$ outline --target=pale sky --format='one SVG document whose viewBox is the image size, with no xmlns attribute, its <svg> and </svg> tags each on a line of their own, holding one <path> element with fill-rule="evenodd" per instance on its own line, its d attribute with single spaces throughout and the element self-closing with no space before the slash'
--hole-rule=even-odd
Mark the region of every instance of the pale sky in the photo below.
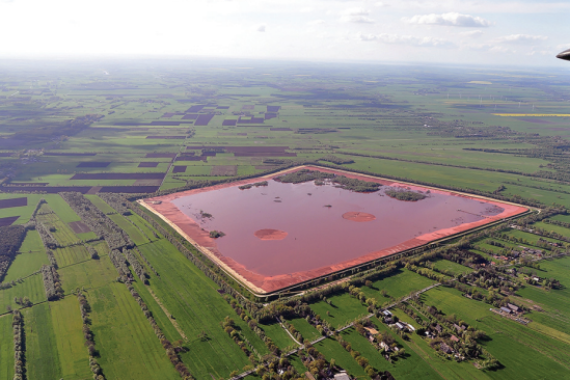
<svg viewBox="0 0 570 380">
<path fill-rule="evenodd" d="M 570 1 L 528 0 L 509 1 L 497 0 L 247 0 L 97 0 L 0 0 L 0 57 L 57 56 L 101 56 L 134 55 L 224 57 L 320 61 L 427 62 L 545 66 L 563 66 L 568 63 L 553 58 L 558 52 L 570 48 Z"/>
</svg>

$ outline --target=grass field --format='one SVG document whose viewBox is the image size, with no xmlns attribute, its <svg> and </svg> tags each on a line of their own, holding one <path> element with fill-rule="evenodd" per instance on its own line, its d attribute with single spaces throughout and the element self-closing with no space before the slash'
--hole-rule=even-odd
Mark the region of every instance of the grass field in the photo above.
<svg viewBox="0 0 570 380">
<path fill-rule="evenodd" d="M 333 338 L 328 338 L 318 343 L 314 347 L 325 356 L 325 357 L 329 363 L 333 358 L 336 364 L 347 371 L 351 376 L 361 378 L 369 379 L 369 378 L 364 371 L 346 350 Z"/>
<path fill-rule="evenodd" d="M 454 275 L 471 273 L 474 270 L 470 268 L 456 263 L 448 260 L 438 260 L 433 264 L 435 264 L 435 268 L 441 271 L 447 271 Z"/>
<path fill-rule="evenodd" d="M 463 319 L 467 324 L 477 327 L 480 319 L 493 314 L 489 309 L 491 306 L 481 301 L 472 300 L 462 296 L 460 292 L 452 288 L 447 288 L 440 286 L 420 295 L 420 299 L 427 305 L 431 305 L 435 307 L 446 315 L 455 314 Z"/>
<path fill-rule="evenodd" d="M 0 380 L 12 380 L 14 373 L 14 353 L 13 338 L 12 315 L 7 315 L 0 318 L 0 364 Z"/>
<path fill-rule="evenodd" d="M 85 197 L 89 200 L 100 210 L 105 214 L 110 213 L 116 213 L 116 211 L 98 196 L 96 195 L 85 195 Z"/>
<path fill-rule="evenodd" d="M 26 361 L 27 375 L 29 379 L 43 379 L 47 380 L 60 379 L 62 374 L 58 348 L 53 325 L 52 315 L 50 309 L 50 304 L 46 302 L 23 310 L 26 341 Z"/>
<path fill-rule="evenodd" d="M 62 286 L 66 295 L 72 293 L 78 288 L 83 288 L 88 291 L 100 288 L 114 281 L 118 276 L 116 271 L 108 256 L 101 256 L 99 260 L 91 260 L 63 268 L 58 270 Z"/>
<path fill-rule="evenodd" d="M 525 299 L 528 299 L 542 308 L 543 312 L 532 311 L 530 315 L 530 319 L 570 335 L 570 257 L 562 258 L 549 261 L 541 261 L 540 264 L 539 276 L 558 279 L 565 287 L 564 289 L 554 289 L 549 291 L 533 286 L 527 286 L 517 291 L 517 295 Z"/>
<path fill-rule="evenodd" d="M 327 298 L 331 303 L 330 305 L 323 301 L 310 305 L 314 312 L 323 319 L 331 323 L 334 328 L 338 328 L 347 324 L 358 317 L 362 317 L 369 314 L 367 310 L 367 306 L 363 304 L 357 299 L 346 293 L 332 296 Z"/>
<path fill-rule="evenodd" d="M 49 260 L 45 252 L 40 236 L 36 230 L 27 230 L 26 237 L 19 250 L 21 253 L 17 255 L 13 262 L 12 262 L 6 275 L 4 281 L 9 282 L 29 275 L 39 270 L 43 264 L 49 265 Z"/>
<path fill-rule="evenodd" d="M 139 247 L 141 251 L 158 272 L 161 277 L 151 276 L 150 285 L 155 294 L 174 317 L 188 338 L 188 344 L 193 348 L 187 353 L 182 354 L 183 359 L 196 379 L 208 379 L 210 375 L 227 377 L 230 372 L 243 368 L 248 362 L 246 356 L 221 328 L 219 323 L 227 316 L 233 318 L 241 330 L 255 347 L 261 352 L 265 351 L 263 344 L 238 317 L 235 312 L 219 295 L 216 291 L 217 285 L 209 279 L 189 261 L 174 249 L 172 245 L 164 240 Z M 202 342 L 198 336 L 201 332 L 205 332 L 210 339 Z"/>
<path fill-rule="evenodd" d="M 91 290 L 86 294 L 92 309 L 91 315 L 96 347 L 100 353 L 99 363 L 106 377 L 110 379 L 178 379 L 179 377 L 167 357 L 164 350 L 140 308 L 123 283 L 114 282 L 99 288 Z"/>
<path fill-rule="evenodd" d="M 303 318 L 298 318 L 288 321 L 293 325 L 297 331 L 299 331 L 305 340 L 312 341 L 320 337 L 321 335 L 318 330 Z"/>
<path fill-rule="evenodd" d="M 0 314 L 1 314 L 7 311 L 7 305 L 13 308 L 20 308 L 14 301 L 14 297 L 28 297 L 32 303 L 38 303 L 46 300 L 45 290 L 41 273 L 25 278 L 22 283 L 16 283 L 16 285 L 8 289 L 0 290 Z"/>
<path fill-rule="evenodd" d="M 59 267 L 62 268 L 89 260 L 91 260 L 91 256 L 87 250 L 83 245 L 76 245 L 63 248 L 58 248 L 51 251 L 53 252 Z"/>
<path fill-rule="evenodd" d="M 428 287 L 434 283 L 434 281 L 406 269 L 402 269 L 397 271 L 393 274 L 380 280 L 375 281 L 372 288 L 362 286 L 361 289 L 367 297 L 371 297 L 382 303 L 385 301 L 388 302 L 392 298 L 396 299 L 422 289 Z M 384 297 L 380 294 L 380 290 L 385 290 L 390 298 Z"/>
<path fill-rule="evenodd" d="M 67 380 L 88 378 L 93 375 L 90 370 L 87 349 L 84 345 L 84 339 L 82 331 L 83 323 L 79 307 L 79 302 L 75 296 L 72 295 L 56 302 L 50 302 L 49 306 L 51 313 L 51 317 L 61 372 L 61 378 Z"/>
<path fill-rule="evenodd" d="M 259 327 L 263 329 L 264 331 L 280 349 L 289 348 L 293 346 L 297 346 L 297 345 L 285 330 L 281 326 L 281 325 L 277 323 L 267 325 L 265 324 L 259 324 Z"/>
<path fill-rule="evenodd" d="M 126 232 L 136 245 L 140 245 L 148 243 L 149 239 L 132 223 L 125 217 L 121 215 L 117 214 L 113 214 L 108 217 L 115 222 L 118 226 Z"/>
</svg>

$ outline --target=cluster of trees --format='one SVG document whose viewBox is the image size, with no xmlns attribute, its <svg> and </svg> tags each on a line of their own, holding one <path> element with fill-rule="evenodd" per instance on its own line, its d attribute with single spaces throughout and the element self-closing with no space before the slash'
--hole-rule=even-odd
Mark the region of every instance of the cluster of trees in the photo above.
<svg viewBox="0 0 570 380">
<path fill-rule="evenodd" d="M 35 228 L 38 232 L 45 247 L 49 249 L 55 249 L 59 247 L 59 243 L 51 233 L 49 228 L 39 221 L 35 221 Z"/>
<path fill-rule="evenodd" d="M 354 350 L 350 344 L 342 339 L 343 338 L 339 334 L 338 341 L 341 345 L 354 359 L 365 371 L 367 375 L 374 379 L 379 375 L 377 371 L 369 364 L 369 360 L 365 357 L 358 351 Z M 355 325 L 356 330 L 363 336 L 368 339 L 365 331 L 361 332 L 363 330 L 363 326 L 359 324 L 359 326 Z"/>
<path fill-rule="evenodd" d="M 258 364 L 255 370 L 255 374 L 263 380 L 302 380 L 306 378 L 298 373 L 294 366 L 292 366 L 287 357 L 283 356 L 279 357 L 275 356 L 265 356 L 262 363 Z M 249 365 L 243 368 L 245 370 L 249 370 L 254 368 Z M 238 375 L 236 370 L 229 375 L 232 377 Z"/>
<path fill-rule="evenodd" d="M 45 289 L 47 299 L 51 301 L 57 300 L 63 297 L 64 292 L 61 286 L 59 276 L 56 269 L 53 266 L 43 265 L 41 270 Z"/>
<path fill-rule="evenodd" d="M 95 259 L 93 260 L 99 259 L 99 256 L 97 250 L 93 247 L 89 245 L 86 245 L 86 247 L 92 259 Z"/>
<path fill-rule="evenodd" d="M 47 255 L 50 262 L 50 265 L 57 269 L 58 268 L 58 264 L 56 260 L 55 256 L 52 251 L 48 248 L 46 248 L 46 255 Z"/>
<path fill-rule="evenodd" d="M 339 165 L 348 164 L 354 163 L 354 160 L 345 158 L 341 158 L 333 155 L 328 155 L 318 159 L 318 161 L 324 161 Z"/>
<path fill-rule="evenodd" d="M 8 226 L 0 227 L 0 281 L 3 279 L 11 263 L 15 257 L 26 235 L 26 227 L 19 225 L 14 226 Z"/>
<path fill-rule="evenodd" d="M 132 266 L 136 274 L 143 283 L 148 284 L 148 280 L 150 277 L 146 272 L 144 268 L 140 263 L 135 255 L 130 249 L 124 248 L 123 249 L 123 253 L 127 260 L 127 263 L 131 266 Z"/>
<path fill-rule="evenodd" d="M 114 265 L 117 270 L 119 274 L 119 280 L 124 283 L 129 284 L 134 280 L 132 274 L 128 268 L 127 261 L 123 255 L 118 249 L 113 249 L 115 250 L 110 251 L 109 256 L 113 265 Z"/>
<path fill-rule="evenodd" d="M 250 350 L 252 350 L 252 347 L 247 347 L 250 346 L 246 343 L 247 339 L 240 334 L 235 328 L 235 324 L 234 320 L 226 316 L 223 322 L 220 323 L 220 324 L 224 330 L 240 348 L 249 358 L 250 354 Z"/>
<path fill-rule="evenodd" d="M 472 284 L 484 289 L 500 289 L 505 293 L 511 294 L 520 288 L 522 284 L 518 279 L 505 274 L 493 267 L 489 267 L 485 268 L 482 268 L 467 274 L 458 277 L 458 281 L 465 284 Z"/>
<path fill-rule="evenodd" d="M 412 264 L 407 263 L 405 266 L 406 269 L 410 270 L 430 279 L 443 283 L 449 280 L 449 277 L 443 274 L 437 272 L 429 268 L 424 267 L 420 267 Z"/>
<path fill-rule="evenodd" d="M 317 184 L 322 184 L 324 180 L 328 179 L 332 182 L 339 185 L 339 187 L 348 190 L 359 192 L 370 192 L 377 191 L 381 185 L 377 183 L 373 182 L 364 181 L 357 179 L 336 175 L 332 173 L 327 173 L 318 171 L 314 171 L 306 169 L 303 169 L 298 171 L 286 174 L 275 179 L 284 183 L 294 183 L 294 184 L 313 181 Z"/>
<path fill-rule="evenodd" d="M 14 375 L 13 380 L 25 380 L 25 344 L 23 324 L 24 324 L 23 318 L 20 311 L 15 310 L 17 311 L 13 311 L 13 319 L 12 323 L 13 331 L 14 353 Z"/>
<path fill-rule="evenodd" d="M 424 194 L 417 192 L 402 190 L 390 189 L 385 191 L 385 194 L 392 198 L 404 201 L 418 201 L 426 198 L 427 196 Z"/>
<path fill-rule="evenodd" d="M 477 342 L 486 339 L 486 333 L 481 330 L 477 330 L 460 319 L 454 314 L 445 315 L 438 310 L 435 306 L 425 305 L 418 297 L 410 301 L 414 304 L 415 309 L 420 311 L 428 320 L 419 319 L 418 323 L 423 327 L 416 330 L 417 334 L 423 336 L 426 330 L 431 331 L 436 336 L 429 341 L 432 348 L 438 348 L 442 342 L 454 349 L 458 354 L 466 358 L 477 359 L 482 357 L 485 358 L 479 361 L 494 360 L 496 359 Z M 400 306 L 408 315 L 413 314 L 412 308 Z M 450 339 L 452 335 L 457 337 L 458 341 Z M 439 324 L 441 332 L 436 329 Z"/>
<path fill-rule="evenodd" d="M 250 184 L 247 184 L 239 187 L 240 190 L 244 190 L 249 189 L 253 187 L 259 187 L 268 186 L 268 181 L 261 181 L 263 182 L 258 182 Z"/>
<path fill-rule="evenodd" d="M 31 215 L 31 219 L 35 219 L 37 214 L 39 211 L 41 207 L 44 203 L 47 203 L 45 199 L 43 198 L 41 198 L 33 211 Z"/>
<path fill-rule="evenodd" d="M 85 341 L 85 345 L 87 346 L 89 357 L 90 368 L 93 374 L 94 380 L 104 380 L 106 379 L 101 368 L 96 359 L 99 354 L 95 347 L 94 337 L 92 332 L 90 328 L 91 322 L 89 315 L 91 311 L 91 308 L 86 298 L 83 293 L 78 289 L 76 295 L 80 305 L 80 309 L 82 317 L 83 323 L 82 329 Z"/>
<path fill-rule="evenodd" d="M 156 322 L 151 312 L 148 308 L 146 304 L 132 285 L 130 284 L 126 284 L 131 294 L 139 305 L 154 331 L 156 336 L 158 337 L 172 364 L 180 375 L 185 380 L 194 380 L 188 368 L 181 360 L 178 354 L 177 349 L 166 337 Z"/>
<path fill-rule="evenodd" d="M 14 297 L 14 303 L 24 307 L 29 307 L 33 305 L 33 304 L 29 298 L 30 297 L 25 296 L 23 297 Z"/>
<path fill-rule="evenodd" d="M 221 232 L 223 231 L 211 230 L 209 234 L 210 237 L 216 239 L 225 236 L 225 233 Z"/>
<path fill-rule="evenodd" d="M 334 363 L 333 359 L 331 359 L 331 363 L 327 363 L 325 356 L 317 350 L 317 349 L 310 345 L 305 345 L 306 354 L 301 354 L 301 359 L 304 365 L 310 373 L 314 376 L 316 380 L 331 378 L 333 373 Z"/>
<path fill-rule="evenodd" d="M 273 342 L 270 337 L 265 334 L 264 330 L 259 327 L 257 320 L 248 316 L 245 309 L 242 308 L 236 301 L 236 300 L 227 295 L 224 295 L 224 299 L 229 303 L 236 313 L 243 321 L 247 323 L 248 327 L 264 342 L 269 351 L 275 355 L 279 355 L 280 351 L 278 347 Z"/>
<path fill-rule="evenodd" d="M 80 192 L 64 192 L 59 194 L 81 218 L 83 222 L 89 226 L 91 230 L 106 241 L 110 250 L 119 249 L 125 247 L 129 248 L 134 246 L 134 244 L 126 233 L 120 228 L 108 217 L 97 208 L 86 198 Z"/>
<path fill-rule="evenodd" d="M 119 195 L 114 193 L 99 193 L 98 196 L 111 206 L 114 209 L 119 213 L 126 216 L 131 215 L 131 211 L 128 208 L 126 200 Z"/>
</svg>

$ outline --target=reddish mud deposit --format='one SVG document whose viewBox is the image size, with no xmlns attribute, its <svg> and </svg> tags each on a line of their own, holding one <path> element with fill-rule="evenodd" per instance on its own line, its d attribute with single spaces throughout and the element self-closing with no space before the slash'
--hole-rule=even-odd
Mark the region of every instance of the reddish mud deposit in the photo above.
<svg viewBox="0 0 570 380">
<path fill-rule="evenodd" d="M 288 234 L 287 232 L 273 229 L 262 229 L 257 231 L 256 231 L 254 235 L 261 240 L 282 240 L 286 238 Z"/>
<path fill-rule="evenodd" d="M 367 222 L 375 220 L 376 218 L 374 215 L 362 212 L 348 212 L 344 214 L 341 216 L 345 219 L 357 222 Z"/>
<path fill-rule="evenodd" d="M 318 187 L 312 182 L 293 184 L 277 182 L 273 178 L 302 168 L 294 168 L 281 173 L 142 200 L 142 204 L 167 222 L 218 265 L 258 294 L 265 294 L 406 250 L 499 220 L 527 212 L 526 208 L 496 201 L 431 188 L 428 197 L 417 202 L 400 201 L 385 195 L 384 191 L 390 188 L 404 187 L 427 194 L 427 188 L 362 175 L 322 168 L 303 167 L 312 170 L 333 173 L 383 184 L 379 191 L 372 193 L 358 193 L 338 188 L 330 183 Z M 265 240 L 255 234 L 269 226 L 278 231 L 286 231 L 287 235 L 279 240 Z M 268 186 L 254 187 L 242 192 L 238 186 L 268 180 Z M 218 239 L 208 237 L 211 230 L 223 231 L 226 235 Z M 215 216 L 207 219 L 199 218 L 202 210 Z M 359 219 L 367 219 L 367 223 L 353 223 Z"/>
</svg>

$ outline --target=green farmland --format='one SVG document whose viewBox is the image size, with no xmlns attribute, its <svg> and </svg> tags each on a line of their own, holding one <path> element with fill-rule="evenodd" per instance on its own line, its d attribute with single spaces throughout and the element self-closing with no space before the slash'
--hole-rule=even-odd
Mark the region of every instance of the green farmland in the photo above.
<svg viewBox="0 0 570 380">
<path fill-rule="evenodd" d="M 141 60 L 135 63 L 95 61 L 76 63 L 46 61 L 41 70 L 25 60 L 0 62 L 0 304 L 0 380 L 12 380 L 19 365 L 15 342 L 23 338 L 23 380 L 138 379 L 229 380 L 236 377 L 258 380 L 326 380 L 345 369 L 353 380 L 411 380 L 570 379 L 570 227 L 570 174 L 568 112 L 570 74 L 562 70 L 417 66 L 344 63 L 248 62 L 197 59 Z M 372 261 L 352 266 L 361 242 L 347 239 L 347 260 L 314 244 L 299 263 L 286 257 L 287 268 L 299 265 L 299 273 L 273 264 L 274 255 L 300 253 L 292 228 L 271 212 L 269 226 L 254 217 L 234 231 L 277 229 L 285 234 L 282 240 L 268 240 L 248 231 L 233 253 L 226 254 L 234 226 L 205 207 L 197 216 L 188 204 L 158 200 L 148 203 L 166 211 L 158 216 L 135 202 L 191 189 L 214 207 L 203 188 L 240 180 L 251 180 L 303 165 L 311 165 L 380 177 L 374 192 L 355 180 L 349 190 L 333 188 L 342 197 L 345 191 L 364 192 L 368 203 L 357 205 L 345 200 L 322 205 L 336 214 L 323 222 L 328 237 L 341 232 L 328 222 L 354 223 L 339 217 L 348 212 L 364 212 L 380 198 L 406 210 L 388 220 L 384 209 L 356 228 L 374 227 L 367 251 Z M 248 271 L 257 287 L 300 281 L 292 286 L 276 285 L 274 294 L 253 294 L 234 272 Z M 185 223 L 183 233 L 206 232 L 197 241 L 188 241 L 166 222 L 177 209 Z M 446 240 L 438 240 L 440 230 L 491 223 Z M 504 221 L 505 203 L 524 206 L 529 212 Z M 452 220 L 442 191 L 452 191 L 458 205 Z M 239 217 L 253 212 L 238 201 L 228 211 Z M 14 338 L 13 318 L 22 313 L 22 336 Z M 303 344 L 298 345 L 278 321 L 292 327 Z M 288 206 L 286 196 L 278 193 L 270 204 Z M 341 181 L 330 176 L 316 185 L 337 186 Z M 422 218 L 436 221 L 428 231 L 416 224 Z M 470 204 L 463 194 L 487 198 Z M 370 35 L 378 47 L 388 44 L 380 37 Z M 209 234 L 217 222 L 224 235 Z M 412 232 L 405 241 L 397 241 L 400 232 Z M 220 261 L 210 260 L 203 249 L 209 249 Z M 309 221 L 294 214 L 295 224 Z M 310 219 L 306 233 L 319 222 Z M 359 43 L 372 45 L 362 33 Z M 421 53 L 425 40 L 413 47 Z M 261 246 L 263 255 L 250 257 Z"/>
</svg>

